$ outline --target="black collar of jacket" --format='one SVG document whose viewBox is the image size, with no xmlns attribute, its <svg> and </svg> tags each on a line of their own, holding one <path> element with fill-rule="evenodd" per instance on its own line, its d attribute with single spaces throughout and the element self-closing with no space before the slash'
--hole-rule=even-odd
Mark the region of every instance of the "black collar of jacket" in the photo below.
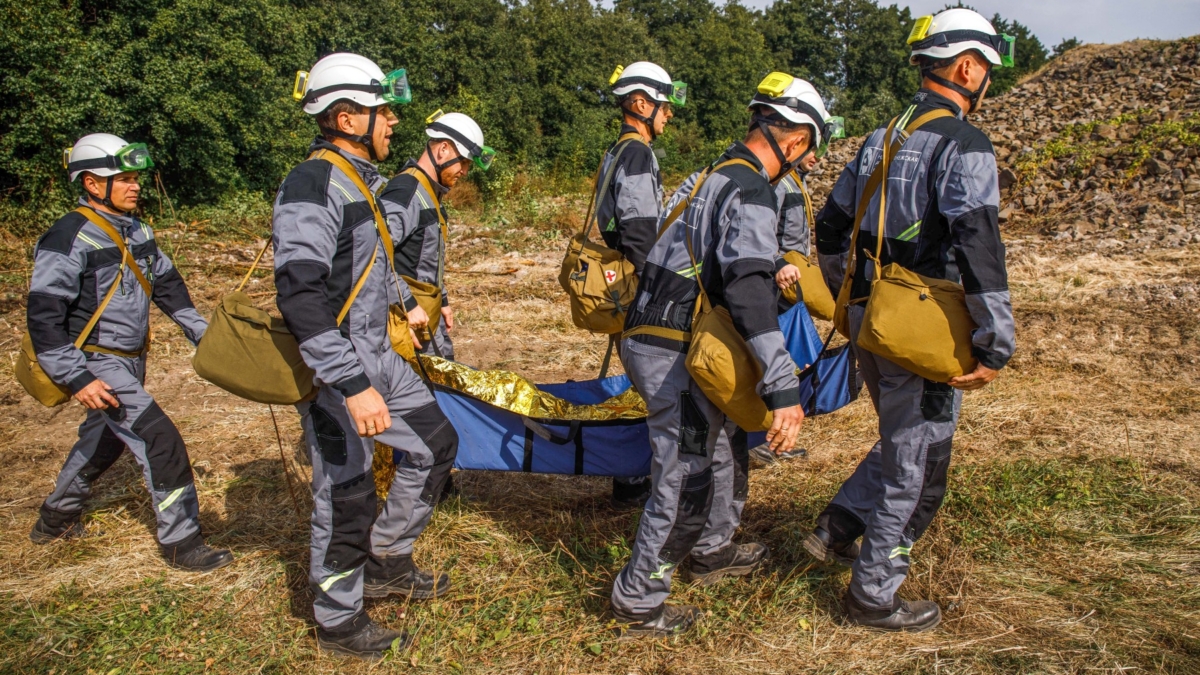
<svg viewBox="0 0 1200 675">
<path fill-rule="evenodd" d="M 742 141 L 735 141 L 717 161 L 714 165 L 721 162 L 732 159 L 743 159 L 751 163 L 755 170 L 766 179 L 765 172 L 762 162 L 758 158 Z"/>
<path fill-rule="evenodd" d="M 415 159 L 409 158 L 401 169 L 401 173 L 411 168 L 415 168 L 425 174 L 440 200 L 440 196 L 447 193 L 449 189 L 441 184 L 436 178 L 429 175 L 419 164 Z"/>
<path fill-rule="evenodd" d="M 912 101 L 913 104 L 918 106 L 922 113 L 934 109 L 945 109 L 950 111 L 960 120 L 964 119 L 963 113 L 959 105 L 942 95 L 929 89 L 921 88 L 915 95 Z"/>
<path fill-rule="evenodd" d="M 317 137 L 310 146 L 308 153 L 311 154 L 319 150 L 329 150 L 339 154 L 348 161 L 364 176 L 369 175 L 369 172 L 378 172 L 378 168 L 374 164 L 369 161 L 348 153 L 334 144 L 322 137 Z"/>
</svg>

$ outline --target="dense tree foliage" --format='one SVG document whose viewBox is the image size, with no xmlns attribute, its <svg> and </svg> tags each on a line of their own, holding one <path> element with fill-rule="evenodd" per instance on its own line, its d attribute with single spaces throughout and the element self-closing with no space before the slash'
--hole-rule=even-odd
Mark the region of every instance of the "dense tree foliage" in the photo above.
<svg viewBox="0 0 1200 675">
<path fill-rule="evenodd" d="M 666 168 L 684 171 L 704 161 L 745 129 L 745 105 L 759 79 L 774 68 L 812 79 L 855 133 L 865 132 L 896 111 L 918 85 L 917 71 L 908 65 L 905 41 L 912 19 L 909 10 L 862 0 L 780 0 L 761 13 L 733 3 L 719 6 L 708 0 L 616 0 L 609 8 L 578 0 L 64 0 L 36 3 L 0 0 L 0 97 L 0 195 L 30 206 L 60 204 L 72 194 L 61 166 L 61 151 L 81 134 L 104 130 L 149 143 L 162 178 L 183 203 L 215 203 L 243 192 L 269 195 L 311 142 L 316 127 L 289 97 L 293 75 L 330 51 L 355 51 L 375 59 L 385 69 L 407 67 L 415 99 L 402 113 L 388 167 L 421 148 L 423 119 L 436 108 L 465 111 L 480 120 L 490 144 L 501 152 L 500 173 L 519 167 L 574 176 L 589 173 L 616 131 L 617 119 L 606 81 L 616 64 L 642 59 L 656 60 L 690 85 L 689 101 L 661 142 Z M 1010 86 L 1019 75 L 1044 64 L 1048 52 L 1024 26 L 996 17 L 997 27 L 1019 37 L 1018 69 L 997 74 L 996 90 Z"/>
</svg>

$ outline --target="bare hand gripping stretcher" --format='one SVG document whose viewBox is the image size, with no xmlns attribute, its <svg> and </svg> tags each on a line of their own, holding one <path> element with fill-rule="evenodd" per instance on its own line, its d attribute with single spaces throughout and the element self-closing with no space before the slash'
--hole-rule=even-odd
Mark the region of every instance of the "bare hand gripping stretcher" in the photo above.
<svg viewBox="0 0 1200 675">
<path fill-rule="evenodd" d="M 636 477 L 650 474 L 650 455 L 645 404 L 624 375 L 586 381 L 537 385 L 514 373 L 499 370 L 483 371 L 435 357 L 420 355 L 425 375 L 433 386 L 438 403 L 457 431 L 460 439 L 455 467 L 463 470 L 514 471 L 538 473 Z M 849 344 L 827 350 L 803 304 L 798 304 L 779 318 L 789 351 L 796 363 L 804 365 L 801 375 L 801 394 L 806 416 L 831 413 L 853 401 L 859 389 Z M 386 466 L 387 452 L 376 452 L 376 474 L 390 475 Z M 751 447 L 764 441 L 765 433 L 750 434 Z"/>
</svg>

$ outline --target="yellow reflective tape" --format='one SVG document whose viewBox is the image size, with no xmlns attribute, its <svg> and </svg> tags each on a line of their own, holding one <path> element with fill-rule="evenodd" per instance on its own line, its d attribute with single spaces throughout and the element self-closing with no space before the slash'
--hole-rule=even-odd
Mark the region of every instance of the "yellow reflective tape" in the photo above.
<svg viewBox="0 0 1200 675">
<path fill-rule="evenodd" d="M 657 571 L 650 574 L 650 579 L 660 580 L 664 578 L 664 574 L 674 567 L 674 564 L 670 563 L 663 563 L 659 565 L 659 566 Z"/>
<path fill-rule="evenodd" d="M 893 559 L 901 555 L 906 556 L 910 555 L 911 550 L 911 546 L 906 547 L 904 546 L 896 546 L 891 552 L 888 559 Z"/>
<path fill-rule="evenodd" d="M 81 239 L 90 244 L 96 248 L 101 249 L 105 247 L 85 235 L 81 233 L 76 236 Z"/>
<path fill-rule="evenodd" d="M 335 181 L 331 179 L 330 182 L 331 184 L 341 191 L 348 201 L 353 202 L 357 201 L 345 188 Z"/>
<path fill-rule="evenodd" d="M 175 503 L 184 492 L 186 488 L 186 486 L 175 490 L 164 499 L 159 505 L 159 510 L 161 513 Z"/>
<path fill-rule="evenodd" d="M 432 208 L 431 204 L 426 200 L 423 194 L 423 191 L 419 190 L 415 192 L 421 204 L 423 209 L 428 209 Z"/>
<path fill-rule="evenodd" d="M 349 576 L 354 573 L 354 569 L 339 573 L 338 573 L 329 577 L 319 584 L 319 586 L 323 592 L 328 592 L 334 583 Z"/>
</svg>

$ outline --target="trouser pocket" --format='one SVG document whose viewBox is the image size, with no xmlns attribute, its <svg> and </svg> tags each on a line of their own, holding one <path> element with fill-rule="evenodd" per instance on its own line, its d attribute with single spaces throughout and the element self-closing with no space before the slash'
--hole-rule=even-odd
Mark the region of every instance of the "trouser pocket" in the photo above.
<svg viewBox="0 0 1200 675">
<path fill-rule="evenodd" d="M 324 462 L 331 465 L 342 466 L 347 463 L 346 434 L 337 421 L 331 414 L 313 403 L 309 409 L 318 449 Z"/>
<path fill-rule="evenodd" d="M 681 411 L 679 451 L 683 454 L 697 455 L 703 457 L 707 456 L 706 444 L 709 433 L 709 427 L 708 420 L 696 404 L 690 392 L 684 390 L 680 395 L 680 403 Z"/>
<path fill-rule="evenodd" d="M 953 420 L 954 406 L 954 389 L 948 384 L 925 380 L 921 406 L 922 414 L 927 421 L 936 422 L 948 422 Z"/>
</svg>

